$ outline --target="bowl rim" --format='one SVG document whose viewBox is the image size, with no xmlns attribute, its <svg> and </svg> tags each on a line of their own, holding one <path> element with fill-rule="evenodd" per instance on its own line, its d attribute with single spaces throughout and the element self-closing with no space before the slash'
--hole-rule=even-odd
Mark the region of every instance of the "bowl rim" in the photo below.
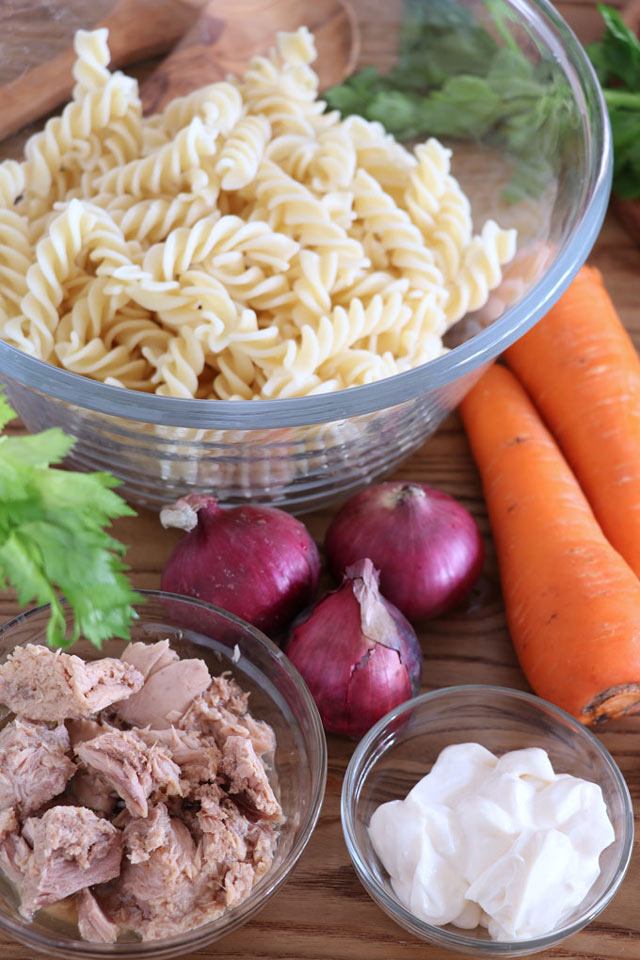
<svg viewBox="0 0 640 960">
<path fill-rule="evenodd" d="M 415 936 L 449 949 L 464 953 L 491 956 L 517 956 L 540 951 L 561 941 L 578 932 L 594 919 L 610 902 L 625 876 L 632 854 L 634 839 L 634 816 L 632 800 L 624 777 L 612 755 L 593 732 L 561 708 L 531 693 L 497 685 L 463 684 L 445 687 L 419 695 L 391 710 L 374 725 L 357 745 L 345 773 L 341 796 L 341 820 L 346 845 L 358 877 L 369 894 L 390 917 Z M 363 768 L 363 761 L 387 726 L 415 708 L 439 699 L 462 696 L 472 693 L 524 702 L 551 716 L 578 735 L 591 742 L 611 773 L 623 801 L 622 846 L 618 863 L 612 878 L 598 900 L 577 919 L 547 934 L 528 939 L 507 941 L 478 940 L 420 920 L 389 894 L 372 873 L 368 861 L 360 854 L 355 825 L 354 813 L 361 786 L 368 775 L 372 763 Z M 376 752 L 372 761 L 383 755 L 386 750 Z"/>
<path fill-rule="evenodd" d="M 192 953 L 229 934 L 250 920 L 282 886 L 299 860 L 316 826 L 321 811 L 326 788 L 328 759 L 327 742 L 318 709 L 302 676 L 280 648 L 257 628 L 233 614 L 205 601 L 161 590 L 137 588 L 136 592 L 146 599 L 162 601 L 183 602 L 187 605 L 212 612 L 241 628 L 273 655 L 298 691 L 305 706 L 309 735 L 317 750 L 318 760 L 315 788 L 310 801 L 309 812 L 297 838 L 281 863 L 273 871 L 269 869 L 249 896 L 237 906 L 227 911 L 218 919 L 172 937 L 156 940 L 103 945 L 86 941 L 58 940 L 53 933 L 49 936 L 14 923 L 0 914 L 0 927 L 21 943 L 45 952 L 53 947 L 58 952 L 54 955 L 85 960 L 100 960 L 107 957 L 148 957 L 154 960 L 181 955 L 176 952 L 178 947 Z M 5 638 L 17 626 L 46 611 L 51 604 L 43 604 L 18 614 L 0 625 L 0 638 Z M 135 623 L 144 624 L 144 604 L 134 604 L 139 615 Z M 72 645 L 64 652 L 74 652 Z M 67 601 L 63 599 L 63 606 L 68 607 Z M 199 634 L 206 641 L 206 634 Z"/>
<path fill-rule="evenodd" d="M 41 361 L 0 340 L 0 372 L 26 387 L 45 392 L 48 396 L 98 413 L 153 425 L 215 429 L 277 429 L 331 422 L 390 408 L 416 398 L 430 390 L 441 388 L 487 364 L 533 326 L 564 292 L 587 257 L 597 237 L 606 212 L 612 180 L 612 141 L 606 105 L 595 73 L 587 55 L 571 28 L 548 0 L 508 0 L 524 21 L 535 25 L 561 63 L 564 59 L 571 69 L 565 71 L 580 106 L 587 151 L 587 172 L 574 205 L 576 212 L 567 241 L 556 254 L 549 268 L 524 298 L 486 328 L 446 354 L 413 369 L 373 383 L 331 393 L 289 399 L 234 401 L 172 398 L 109 386 Z"/>
</svg>

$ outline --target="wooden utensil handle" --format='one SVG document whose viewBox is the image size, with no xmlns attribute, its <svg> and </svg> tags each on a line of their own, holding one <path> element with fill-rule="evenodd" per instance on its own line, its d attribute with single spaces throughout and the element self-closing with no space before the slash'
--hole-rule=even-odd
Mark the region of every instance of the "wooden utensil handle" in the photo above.
<svg viewBox="0 0 640 960">
<path fill-rule="evenodd" d="M 179 39 L 193 22 L 205 0 L 120 0 L 106 17 L 95 27 L 108 27 L 112 67 L 120 67 L 139 59 L 163 53 Z M 0 140 L 56 108 L 70 97 L 73 86 L 72 69 L 76 57 L 72 47 L 52 59 L 37 66 L 0 88 Z"/>
<path fill-rule="evenodd" d="M 141 89 L 141 96 L 144 114 L 149 114 L 159 111 L 174 97 L 184 95 L 201 86 L 224 79 L 225 73 L 215 55 L 215 42 L 224 28 L 224 22 L 214 11 L 214 6 L 218 7 L 219 3 L 214 0 L 206 5 L 195 23 L 187 30 L 169 55 L 143 83 Z"/>
<path fill-rule="evenodd" d="M 265 54 L 274 45 L 278 31 L 293 31 L 305 24 L 314 35 L 318 52 L 317 67 L 321 89 L 339 82 L 354 69 L 359 55 L 360 38 L 357 20 L 348 0 L 333 3 L 296 0 L 209 0 L 197 19 L 182 37 L 171 53 L 143 83 L 141 93 L 144 111 L 148 114 L 162 110 L 173 97 L 184 95 L 199 87 L 224 79 L 229 73 L 237 75 L 243 73 L 250 59 L 257 54 Z"/>
</svg>

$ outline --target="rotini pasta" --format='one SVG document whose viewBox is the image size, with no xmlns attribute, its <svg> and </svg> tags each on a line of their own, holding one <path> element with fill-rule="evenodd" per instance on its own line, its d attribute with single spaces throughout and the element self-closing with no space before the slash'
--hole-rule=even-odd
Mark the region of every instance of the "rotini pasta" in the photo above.
<svg viewBox="0 0 640 960">
<path fill-rule="evenodd" d="M 255 57 L 251 62 L 240 85 L 240 90 L 250 113 L 265 116 L 269 119 L 274 135 L 313 135 L 318 127 L 318 120 L 324 109 L 324 104 L 316 99 L 318 83 L 316 75 L 310 66 L 316 55 L 313 37 L 305 27 L 292 34 L 279 34 L 276 47 L 268 57 Z"/>
<path fill-rule="evenodd" d="M 110 60 L 110 54 L 108 44 L 108 29 L 103 28 L 90 31 L 79 29 L 76 33 L 74 39 L 74 49 L 77 57 L 72 71 L 75 82 L 72 94 L 73 100 L 79 100 L 90 91 L 106 85 L 111 77 L 108 68 Z"/>
<path fill-rule="evenodd" d="M 266 117 L 260 116 L 249 116 L 241 119 L 232 130 L 230 136 L 223 146 L 216 164 L 215 171 L 220 178 L 222 190 L 237 190 L 250 184 L 255 177 L 271 132 L 270 125 Z"/>
<path fill-rule="evenodd" d="M 415 149 L 419 167 L 412 172 L 405 196 L 405 205 L 414 223 L 420 228 L 425 244 L 432 250 L 435 261 L 445 277 L 449 279 L 454 278 L 460 267 L 461 256 L 471 241 L 472 224 L 470 203 L 457 182 L 449 173 L 451 152 L 432 138 Z"/>
<path fill-rule="evenodd" d="M 77 346 L 99 337 L 103 331 L 113 319 L 126 298 L 121 295 L 111 296 L 104 291 L 109 279 L 102 277 L 93 277 L 87 282 L 81 295 L 75 299 L 71 310 L 62 316 L 56 332 L 56 354 L 60 356 L 57 346 L 62 342 Z"/>
<path fill-rule="evenodd" d="M 107 128 L 111 122 L 124 116 L 129 108 L 132 100 L 137 98 L 137 82 L 119 73 L 110 76 L 109 81 L 103 86 L 90 91 L 80 100 L 70 102 L 59 117 L 53 117 L 47 122 L 43 131 L 31 137 L 25 147 L 26 164 L 25 171 L 25 186 L 37 196 L 45 197 L 49 194 L 55 177 L 61 170 L 64 155 L 73 149 L 75 143 L 87 139 L 93 133 Z"/>
<path fill-rule="evenodd" d="M 29 235 L 28 223 L 25 218 L 13 211 L 0 208 L 0 288 L 4 302 L 11 305 L 11 313 L 17 312 L 23 297 L 27 292 L 26 274 L 31 262 L 31 245 Z"/>
<path fill-rule="evenodd" d="M 388 297 L 375 296 L 366 308 L 359 300 L 354 299 L 348 309 L 339 306 L 334 308 L 330 316 L 323 315 L 315 325 L 307 324 L 301 328 L 299 340 L 291 340 L 265 346 L 245 345 L 245 349 L 254 361 L 267 370 L 283 371 L 290 371 L 300 382 L 313 373 L 331 357 L 348 349 L 358 340 L 390 329 L 402 327 L 410 317 L 410 308 L 404 303 L 401 295 L 396 293 Z M 264 389 L 268 393 L 268 383 Z"/>
<path fill-rule="evenodd" d="M 197 90 L 186 96 L 176 98 L 168 104 L 157 124 L 167 138 L 172 138 L 195 118 L 199 118 L 207 127 L 215 129 L 223 135 L 228 134 L 237 123 L 242 113 L 243 105 L 242 97 L 234 85 L 226 82 L 219 82 Z M 152 116 L 147 123 L 153 128 L 157 123 Z"/>
<path fill-rule="evenodd" d="M 419 230 L 415 227 L 406 211 L 397 206 L 390 195 L 385 192 L 377 181 L 364 170 L 359 170 L 354 179 L 354 204 L 357 216 L 362 222 L 366 232 L 373 235 L 386 255 L 390 266 L 399 270 L 402 276 L 408 279 L 412 287 L 428 292 L 434 292 L 443 299 L 447 297 L 442 274 L 435 264 L 433 254 L 425 245 Z"/>
<path fill-rule="evenodd" d="M 63 284 L 71 277 L 75 267 L 75 260 L 85 247 L 96 222 L 96 215 L 78 200 L 72 200 L 64 211 L 51 222 L 47 235 L 38 242 L 35 251 L 35 262 L 29 268 L 26 275 L 27 291 L 21 301 L 21 309 L 27 328 L 31 351 L 38 358 L 48 361 L 53 350 L 55 333 L 60 320 L 58 309 L 63 300 L 64 292 Z"/>
<path fill-rule="evenodd" d="M 205 358 L 204 349 L 195 331 L 186 324 L 180 330 L 179 334 L 170 340 L 167 351 L 158 358 L 157 370 L 151 380 L 159 385 L 155 391 L 161 395 L 188 398 L 192 398 L 198 388 L 198 379 L 204 368 Z"/>
<path fill-rule="evenodd" d="M 219 192 L 217 186 L 211 186 L 194 193 L 179 193 L 174 197 L 158 196 L 141 200 L 128 194 L 114 199 L 111 194 L 105 194 L 106 206 L 113 219 L 119 226 L 125 238 L 134 239 L 140 243 L 155 243 L 164 240 L 172 230 L 178 227 L 190 227 L 204 217 L 217 216 L 216 203 Z M 93 203 L 100 203 L 100 198 L 96 198 Z"/>
<path fill-rule="evenodd" d="M 215 153 L 216 130 L 205 126 L 199 117 L 194 117 L 187 127 L 180 131 L 173 140 L 145 158 L 133 160 L 124 166 L 114 168 L 96 180 L 95 186 L 101 192 L 115 194 L 127 194 L 137 197 L 177 192 L 187 186 L 208 186 L 208 178 L 202 169 L 202 161 Z M 192 174 L 200 174 L 195 181 Z"/>
<path fill-rule="evenodd" d="M 489 219 L 475 236 L 469 201 L 450 171 L 451 152 L 433 138 L 409 152 L 378 124 L 355 116 L 343 120 L 319 101 L 313 36 L 305 28 L 278 36 L 275 50 L 252 60 L 243 77 L 213 84 L 171 101 L 163 112 L 143 119 L 136 81 L 110 70 L 107 30 L 77 31 L 73 100 L 26 143 L 24 162 L 0 162 L 0 337 L 21 350 L 75 373 L 118 388 L 154 392 L 165 397 L 244 401 L 308 396 L 360 386 L 423 364 L 442 353 L 444 332 L 464 314 L 482 308 L 502 281 L 502 268 L 516 254 L 515 230 L 505 230 Z"/>
<path fill-rule="evenodd" d="M 12 160 L 5 160 L 0 165 L 0 206 L 7 209 L 13 205 L 25 189 L 25 164 Z"/>
<path fill-rule="evenodd" d="M 96 338 L 85 344 L 57 343 L 55 349 L 62 367 L 73 372 L 115 385 L 130 389 L 149 390 L 151 368 L 146 361 L 133 355 L 127 346 L 118 346 L 108 350 L 102 338 Z"/>
<path fill-rule="evenodd" d="M 435 138 L 430 138 L 426 143 L 418 145 L 414 151 L 419 165 L 410 173 L 409 184 L 405 193 L 404 204 L 413 221 L 420 229 L 425 239 L 435 226 L 435 219 L 441 208 L 441 198 L 446 189 L 451 151 L 447 150 Z"/>
<path fill-rule="evenodd" d="M 366 258 L 361 244 L 334 222 L 320 199 L 311 190 L 288 175 L 271 161 L 265 160 L 261 166 L 256 181 L 257 209 L 273 230 L 286 231 L 303 246 L 312 249 L 320 255 L 333 252 L 338 253 L 342 261 L 348 260 L 362 263 Z"/>
<path fill-rule="evenodd" d="M 494 221 L 490 220 L 485 223 L 480 237 L 474 237 L 464 253 L 459 273 L 452 286 L 450 298 L 445 307 L 447 317 L 449 324 L 454 323 L 468 312 L 475 311 L 485 304 L 491 290 L 498 286 L 501 276 L 501 267 L 515 256 L 515 238 L 514 231 L 501 229 Z"/>
<path fill-rule="evenodd" d="M 408 176 L 416 165 L 416 158 L 390 135 L 386 133 L 381 123 L 368 121 L 359 116 L 350 116 L 342 124 L 346 137 L 353 145 L 356 151 L 356 165 L 371 175 L 380 185 L 387 192 L 398 202 L 405 188 Z"/>
<path fill-rule="evenodd" d="M 293 290 L 297 301 L 291 312 L 292 319 L 300 327 L 330 312 L 332 307 L 332 293 L 338 276 L 339 266 L 339 255 L 335 251 L 319 256 L 310 250 L 302 250 L 298 255 L 298 263 L 291 267 L 298 275 L 293 284 Z"/>
</svg>

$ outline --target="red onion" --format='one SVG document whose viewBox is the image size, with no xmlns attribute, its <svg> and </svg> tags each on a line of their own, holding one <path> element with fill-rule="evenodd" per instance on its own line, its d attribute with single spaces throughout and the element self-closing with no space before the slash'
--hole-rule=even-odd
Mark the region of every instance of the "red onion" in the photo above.
<svg viewBox="0 0 640 960">
<path fill-rule="evenodd" d="M 163 570 L 161 584 L 163 590 L 194 597 L 214 604 L 251 623 L 268 634 L 275 633 L 287 627 L 294 617 L 312 601 L 318 585 L 320 570 L 320 556 L 317 548 L 302 522 L 279 509 L 249 505 L 223 510 L 213 496 L 187 495 L 172 506 L 163 509 L 160 516 L 163 526 L 179 528 L 188 531 L 175 547 Z"/>
<path fill-rule="evenodd" d="M 380 572 L 381 592 L 411 620 L 434 617 L 451 609 L 468 593 L 480 574 L 483 562 L 483 543 L 477 524 L 467 510 L 451 496 L 420 483 L 392 481 L 370 487 L 348 500 L 334 518 L 326 534 L 325 547 L 328 561 L 335 575 L 340 576 L 349 564 L 364 556 L 369 557 Z"/>
<path fill-rule="evenodd" d="M 383 715 L 418 692 L 422 663 L 422 655 L 415 632 L 402 614 L 378 592 L 378 573 L 368 558 L 349 566 L 340 587 L 324 597 L 306 619 L 295 626 L 286 647 L 286 653 L 304 678 L 319 709 L 326 731 L 358 737 L 362 735 Z"/>
</svg>

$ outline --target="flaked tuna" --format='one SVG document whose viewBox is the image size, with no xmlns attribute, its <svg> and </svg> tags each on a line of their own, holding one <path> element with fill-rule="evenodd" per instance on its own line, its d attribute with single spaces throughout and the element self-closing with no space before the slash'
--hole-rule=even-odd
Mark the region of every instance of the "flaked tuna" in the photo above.
<svg viewBox="0 0 640 960">
<path fill-rule="evenodd" d="M 54 651 L 43 645 L 28 644 L 15 648 L 0 669 L 0 702 L 21 717 L 33 720 L 57 722 L 70 718 L 87 717 L 141 689 L 145 678 L 133 665 L 109 657 L 87 663 L 77 656 Z"/>
<path fill-rule="evenodd" d="M 229 780 L 229 794 L 240 796 L 248 805 L 262 816 L 276 821 L 282 819 L 282 810 L 269 783 L 265 769 L 254 749 L 250 739 L 232 735 L 224 743 L 221 771 Z"/>
<path fill-rule="evenodd" d="M 69 793 L 77 805 L 85 806 L 97 812 L 110 816 L 114 811 L 117 804 L 117 795 L 109 782 L 99 774 L 81 763 L 76 773 L 69 783 Z"/>
<path fill-rule="evenodd" d="M 233 864 L 228 870 L 224 879 L 224 885 L 226 901 L 226 906 L 231 907 L 245 899 L 250 892 L 254 882 L 255 876 L 255 871 L 250 863 L 242 862 L 238 862 Z"/>
<path fill-rule="evenodd" d="M 86 806 L 97 812 L 109 815 L 116 809 L 117 795 L 110 783 L 94 770 L 80 762 L 76 773 L 69 784 L 69 792 L 75 802 L 79 805 Z M 99 723 L 90 719 L 67 720 L 66 725 L 72 749 L 77 745 L 93 739 L 115 728 L 103 723 Z"/>
<path fill-rule="evenodd" d="M 0 843 L 2 843 L 10 834 L 15 833 L 19 830 L 19 822 L 16 815 L 15 809 L 11 807 L 0 812 Z"/>
<path fill-rule="evenodd" d="M 159 803 L 151 809 L 147 818 L 134 820 L 124 830 L 125 855 L 120 878 L 116 886 L 119 897 L 127 905 L 124 913 L 137 922 L 136 929 L 142 929 L 143 939 L 149 922 L 158 919 L 174 924 L 191 913 L 196 903 L 197 891 L 195 880 L 201 867 L 195 843 L 188 829 L 180 820 L 170 817 L 165 804 Z"/>
<path fill-rule="evenodd" d="M 109 725 L 90 719 L 73 719 L 66 722 L 66 726 L 71 746 L 73 749 L 78 743 L 93 739 L 99 735 L 112 729 Z"/>
<path fill-rule="evenodd" d="M 205 692 L 194 700 L 191 706 L 179 720 L 177 726 L 184 730 L 199 731 L 215 739 L 221 748 L 229 736 L 240 736 L 251 739 L 255 752 L 260 755 L 271 752 L 275 749 L 275 739 L 271 726 L 261 721 L 257 721 L 247 712 L 248 694 L 242 691 L 234 681 L 225 677 L 215 677 Z"/>
<path fill-rule="evenodd" d="M 70 748 L 69 736 L 63 723 L 51 729 L 42 723 L 35 723 L 17 718 L 0 730 L 0 810 L 16 807 L 22 817 L 29 815 L 64 790 L 67 782 L 76 771 L 76 766 L 67 754 Z"/>
<path fill-rule="evenodd" d="M 146 680 L 154 673 L 171 664 L 178 662 L 180 658 L 176 651 L 172 650 L 167 638 L 155 643 L 132 642 L 127 645 L 120 656 L 122 660 L 131 664 L 136 667 Z"/>
<path fill-rule="evenodd" d="M 206 663 L 200 659 L 179 659 L 176 653 L 169 648 L 168 641 L 164 640 L 154 644 L 132 643 L 123 651 L 122 660 L 134 666 L 144 677 L 144 685 L 141 690 L 118 705 L 116 711 L 119 717 L 131 724 L 142 727 L 150 726 L 156 729 L 167 729 L 185 712 L 195 698 L 209 686 L 211 679 Z"/>
<path fill-rule="evenodd" d="M 109 920 L 90 891 L 85 888 L 79 894 L 77 900 L 78 925 L 79 931 L 83 939 L 90 942 L 105 943 L 112 943 L 116 941 L 120 930 L 117 925 Z"/>
<path fill-rule="evenodd" d="M 112 729 L 108 732 L 76 745 L 75 754 L 85 766 L 98 774 L 124 801 L 127 809 L 133 816 L 146 817 L 148 812 L 148 798 L 153 791 L 162 790 L 171 795 L 180 794 L 180 769 L 174 762 L 166 749 L 158 745 L 148 746 L 136 732 Z"/>
<path fill-rule="evenodd" d="M 197 821 L 200 828 L 202 859 L 208 872 L 215 871 L 222 879 L 224 870 L 231 863 L 244 860 L 247 855 L 247 845 L 246 838 L 250 823 L 233 802 L 217 786 L 208 786 L 200 790 L 200 810 L 197 815 Z"/>
<path fill-rule="evenodd" d="M 160 744 L 168 751 L 173 760 L 180 768 L 183 787 L 190 795 L 198 784 L 215 781 L 218 774 L 222 753 L 213 738 L 204 735 L 197 731 L 185 731 L 173 727 L 165 730 L 157 730 L 141 729 L 136 732 L 149 745 Z"/>
<path fill-rule="evenodd" d="M 0 845 L 0 868 L 19 893 L 22 891 L 25 881 L 27 863 L 32 853 L 30 845 L 18 834 L 19 825 L 14 814 L 15 832 L 6 833 Z M 8 819 L 4 825 L 9 826 Z"/>
<path fill-rule="evenodd" d="M 122 833 L 109 822 L 83 807 L 57 806 L 50 809 L 39 818 L 29 818 L 24 825 L 21 838 L 11 834 L 4 842 L 3 848 L 8 848 L 7 857 L 13 863 L 14 873 L 11 877 L 17 887 L 21 897 L 20 912 L 28 920 L 42 907 L 71 895 L 88 886 L 105 882 L 119 875 L 122 856 Z"/>
</svg>

